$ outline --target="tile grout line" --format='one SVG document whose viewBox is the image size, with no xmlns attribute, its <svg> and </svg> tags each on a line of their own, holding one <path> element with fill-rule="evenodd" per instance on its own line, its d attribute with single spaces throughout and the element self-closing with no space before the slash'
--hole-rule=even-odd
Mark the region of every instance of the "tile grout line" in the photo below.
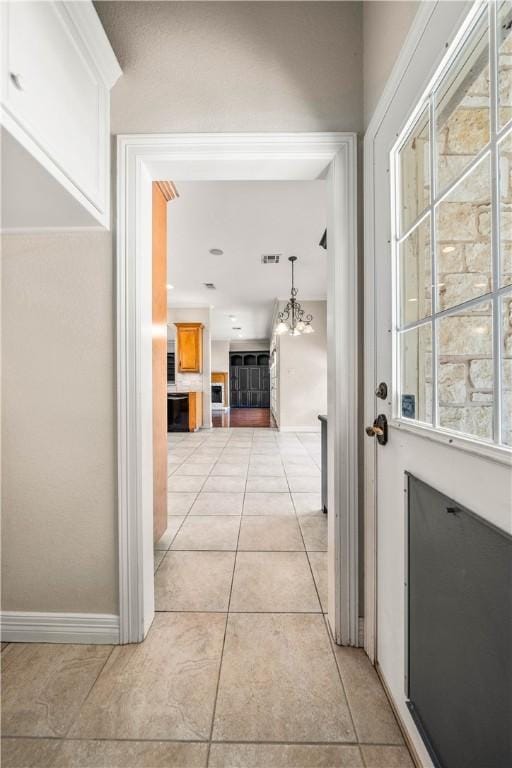
<svg viewBox="0 0 512 768">
<path fill-rule="evenodd" d="M 209 738 L 206 757 L 206 766 L 209 766 L 211 748 L 216 712 L 220 682 L 224 653 L 228 626 L 231 598 L 235 574 L 238 546 L 240 535 L 242 516 L 240 515 L 236 547 L 230 586 L 222 645 L 217 680 Z M 244 491 L 244 497 L 242 501 L 242 515 L 244 505 L 247 482 L 247 474 Z"/>
</svg>

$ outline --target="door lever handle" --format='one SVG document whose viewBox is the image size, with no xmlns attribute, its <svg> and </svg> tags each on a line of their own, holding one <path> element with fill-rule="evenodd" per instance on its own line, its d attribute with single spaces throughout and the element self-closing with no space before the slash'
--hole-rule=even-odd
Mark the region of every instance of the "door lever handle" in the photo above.
<svg viewBox="0 0 512 768">
<path fill-rule="evenodd" d="M 388 423 L 385 414 L 379 414 L 374 421 L 373 425 L 366 427 L 365 432 L 370 437 L 376 437 L 379 444 L 382 445 L 386 445 L 388 440 Z"/>
</svg>

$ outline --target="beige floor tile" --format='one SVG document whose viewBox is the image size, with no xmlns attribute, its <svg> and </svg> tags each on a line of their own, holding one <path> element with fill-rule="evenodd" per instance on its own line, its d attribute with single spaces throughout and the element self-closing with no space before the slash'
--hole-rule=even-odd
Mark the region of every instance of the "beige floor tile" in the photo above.
<svg viewBox="0 0 512 768">
<path fill-rule="evenodd" d="M 4 736 L 61 736 L 65 735 L 111 652 L 111 646 L 93 645 L 34 644 L 21 644 L 15 643 L 10 645 L 2 655 L 2 732 Z"/>
<path fill-rule="evenodd" d="M 321 478 L 318 476 L 300 476 L 288 475 L 288 482 L 291 492 L 321 493 Z"/>
<path fill-rule="evenodd" d="M 219 460 L 223 462 L 239 461 L 243 458 L 244 460 L 250 456 L 251 452 L 251 448 L 247 447 L 241 447 L 239 448 L 225 448 L 222 452 L 221 456 Z"/>
<path fill-rule="evenodd" d="M 350 745 L 307 745 L 285 744 L 281 745 L 269 744 L 230 744 L 214 743 L 211 747 L 209 762 L 209 768 L 357 768 L 364 768 L 359 747 Z"/>
<path fill-rule="evenodd" d="M 62 743 L 52 768 L 204 768 L 206 764 L 208 745 L 204 743 L 186 743 L 159 741 L 127 741 L 67 740 Z"/>
<path fill-rule="evenodd" d="M 305 552 L 237 552 L 230 607 L 230 611 L 251 612 L 320 612 L 320 606 Z"/>
<path fill-rule="evenodd" d="M 320 471 L 317 465 L 312 460 L 301 462 L 288 461 L 284 460 L 284 467 L 287 477 L 295 476 L 320 478 Z"/>
<path fill-rule="evenodd" d="M 8 643 L 6 642 L 2 642 L 1 645 L 1 651 L 3 651 L 6 647 L 7 649 Z"/>
<path fill-rule="evenodd" d="M 294 515 L 294 510 L 290 493 L 260 492 L 256 493 L 246 493 L 243 510 L 244 515 Z"/>
<path fill-rule="evenodd" d="M 214 466 L 214 462 L 200 463 L 190 461 L 186 461 L 177 468 L 173 476 L 173 477 L 182 476 L 201 476 L 208 475 Z M 169 484 L 171 486 L 171 480 Z"/>
<path fill-rule="evenodd" d="M 201 475 L 179 475 L 176 473 L 169 479 L 168 486 L 169 492 L 199 492 L 203 486 L 208 476 L 207 474 Z"/>
<path fill-rule="evenodd" d="M 185 516 L 180 516 L 170 515 L 167 519 L 167 529 L 154 547 L 156 551 L 161 550 L 166 551 L 170 546 L 177 532 L 185 519 Z"/>
<path fill-rule="evenodd" d="M 303 537 L 306 550 L 311 551 L 327 551 L 327 528 L 328 526 L 326 514 L 323 518 L 317 517 L 299 516 L 299 522 Z"/>
<path fill-rule="evenodd" d="M 188 513 L 197 495 L 197 492 L 172 492 L 172 482 L 169 480 L 168 507 L 168 515 L 179 516 L 179 515 L 184 516 Z"/>
<path fill-rule="evenodd" d="M 247 474 L 248 464 L 240 462 L 226 462 L 222 461 L 217 463 L 214 467 L 211 473 L 212 476 L 233 476 L 245 478 Z"/>
<path fill-rule="evenodd" d="M 317 552 L 313 551 L 308 553 L 308 557 L 316 586 L 318 591 L 323 612 L 326 613 L 328 610 L 328 587 L 327 564 L 327 552 Z"/>
<path fill-rule="evenodd" d="M 240 523 L 240 517 L 236 516 L 189 516 L 183 524 L 171 545 L 171 550 L 236 550 Z"/>
<path fill-rule="evenodd" d="M 209 736 L 226 618 L 223 614 L 179 613 L 157 613 L 145 642 L 140 644 L 116 647 L 82 709 L 78 718 L 69 735 L 74 737 L 106 739 L 130 738 L 134 739 L 205 740 Z"/>
<path fill-rule="evenodd" d="M 53 768 L 56 764 L 56 756 L 60 749 L 62 741 L 56 739 L 32 738 L 7 738 L 3 737 L 1 741 L 1 762 L 2 768 Z"/>
<path fill-rule="evenodd" d="M 157 570 L 165 555 L 166 550 L 156 550 L 155 548 L 154 553 L 154 572 L 155 574 Z"/>
<path fill-rule="evenodd" d="M 256 476 L 258 477 L 249 476 L 247 481 L 246 492 L 289 492 L 289 489 L 287 481 L 284 475 L 279 476 Z"/>
<path fill-rule="evenodd" d="M 285 478 L 285 473 L 283 468 L 281 464 L 275 463 L 271 465 L 249 465 L 248 478 L 255 477 L 265 478 L 268 477 L 280 477 Z"/>
<path fill-rule="evenodd" d="M 291 516 L 255 516 L 245 515 L 242 520 L 238 547 L 240 551 L 304 551 L 302 536 L 296 519 Z"/>
<path fill-rule="evenodd" d="M 355 741 L 355 736 L 322 616 L 309 615 L 263 614 L 229 614 L 216 711 L 213 738 L 220 741 L 273 741 L 296 742 L 325 741 Z"/>
<path fill-rule="evenodd" d="M 366 768 L 414 768 L 414 764 L 406 747 L 392 746 L 361 746 Z"/>
<path fill-rule="evenodd" d="M 245 476 L 210 476 L 203 487 L 202 492 L 218 492 L 222 493 L 239 492 L 245 492 L 246 478 Z"/>
<path fill-rule="evenodd" d="M 383 688 L 375 671 L 368 658 L 362 649 L 348 648 L 334 646 L 334 651 L 353 718 L 357 734 L 360 742 L 378 744 L 403 744 L 403 739 Z"/>
<path fill-rule="evenodd" d="M 175 551 L 168 552 L 156 575 L 155 582 L 155 607 L 157 611 L 227 611 L 228 607 L 235 557 L 235 552 L 203 552 Z"/>
<path fill-rule="evenodd" d="M 319 490 L 318 493 L 312 493 L 292 492 L 292 497 L 296 512 L 300 516 L 305 515 L 322 517 L 325 513 L 323 512 L 321 500 L 321 494 Z"/>
<path fill-rule="evenodd" d="M 190 511 L 190 515 L 241 515 L 243 503 L 244 493 L 238 493 L 202 492 L 197 498 Z"/>
</svg>

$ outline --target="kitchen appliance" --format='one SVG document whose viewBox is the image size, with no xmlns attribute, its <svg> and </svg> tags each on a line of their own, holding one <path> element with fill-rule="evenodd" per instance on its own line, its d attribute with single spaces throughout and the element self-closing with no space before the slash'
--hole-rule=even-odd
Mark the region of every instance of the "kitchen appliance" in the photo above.
<svg viewBox="0 0 512 768">
<path fill-rule="evenodd" d="M 187 393 L 168 393 L 167 422 L 167 432 L 181 432 L 189 430 L 189 397 Z"/>
</svg>

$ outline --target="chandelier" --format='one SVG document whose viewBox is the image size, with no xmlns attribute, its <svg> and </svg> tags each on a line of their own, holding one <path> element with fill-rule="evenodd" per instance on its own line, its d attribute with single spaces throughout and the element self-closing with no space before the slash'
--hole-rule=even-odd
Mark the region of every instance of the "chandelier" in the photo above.
<svg viewBox="0 0 512 768">
<path fill-rule="evenodd" d="M 294 285 L 294 263 L 298 258 L 295 256 L 291 256 L 287 259 L 291 262 L 292 279 L 290 299 L 283 310 L 278 316 L 278 324 L 276 328 L 276 333 L 280 335 L 286 333 L 293 336 L 298 336 L 302 334 L 312 334 L 314 330 L 311 324 L 313 317 L 311 314 L 306 314 L 301 305 L 296 299 L 298 291 Z"/>
</svg>

